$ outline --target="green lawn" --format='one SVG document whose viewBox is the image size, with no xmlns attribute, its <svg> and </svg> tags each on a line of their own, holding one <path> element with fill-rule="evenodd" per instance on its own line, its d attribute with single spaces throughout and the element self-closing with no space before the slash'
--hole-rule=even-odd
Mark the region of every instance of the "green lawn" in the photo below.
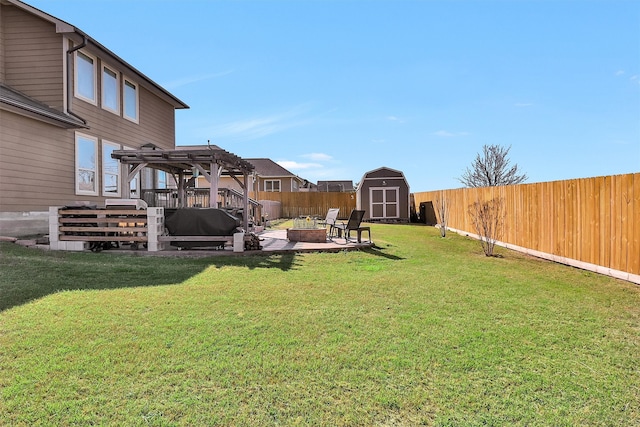
<svg viewBox="0 0 640 427">
<path fill-rule="evenodd" d="M 43 252 L 10 244 L 0 244 L 0 425 L 227 426 L 297 425 L 308 426 L 412 426 L 417 425 L 640 426 L 640 286 L 498 249 L 504 258 L 485 258 L 477 241 L 451 234 L 443 240 L 434 228 L 411 225 L 372 225 L 375 249 L 354 252 L 195 258 L 145 257 L 131 254 Z"/>
</svg>

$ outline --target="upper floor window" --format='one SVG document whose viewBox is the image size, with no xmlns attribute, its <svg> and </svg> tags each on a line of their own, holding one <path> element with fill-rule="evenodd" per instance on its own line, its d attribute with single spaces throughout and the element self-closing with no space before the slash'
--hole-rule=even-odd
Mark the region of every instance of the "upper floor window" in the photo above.
<svg viewBox="0 0 640 427">
<path fill-rule="evenodd" d="M 138 85 L 125 78 L 124 81 L 124 118 L 132 121 L 138 124 L 139 116 L 139 100 Z"/>
<path fill-rule="evenodd" d="M 120 145 L 103 140 L 102 145 L 102 151 L 103 155 L 102 162 L 102 178 L 103 187 L 102 191 L 104 196 L 120 197 L 120 165 L 119 161 L 111 157 L 112 152 L 120 149 Z"/>
<path fill-rule="evenodd" d="M 89 195 L 98 195 L 97 172 L 97 163 L 98 143 L 97 138 L 76 132 L 76 154 L 75 158 L 76 174 L 76 194 Z"/>
<path fill-rule="evenodd" d="M 76 51 L 75 72 L 75 95 L 79 98 L 91 103 L 96 104 L 96 58 L 79 51 Z"/>
<path fill-rule="evenodd" d="M 279 192 L 281 191 L 280 184 L 280 180 L 265 180 L 264 183 L 264 191 L 267 192 Z"/>
<path fill-rule="evenodd" d="M 102 108 L 119 115 L 120 108 L 119 107 L 119 74 L 115 71 L 103 64 L 102 71 Z"/>
</svg>

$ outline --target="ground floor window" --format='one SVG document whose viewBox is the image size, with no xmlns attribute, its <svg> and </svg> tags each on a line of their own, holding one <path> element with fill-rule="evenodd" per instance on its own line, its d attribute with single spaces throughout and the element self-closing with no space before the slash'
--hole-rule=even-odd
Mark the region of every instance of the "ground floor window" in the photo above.
<svg viewBox="0 0 640 427">
<path fill-rule="evenodd" d="M 102 172 L 103 196 L 120 197 L 120 186 L 121 178 L 119 161 L 111 157 L 112 152 L 120 149 L 120 145 L 107 141 L 103 140 L 102 145 Z"/>
<path fill-rule="evenodd" d="M 98 195 L 98 167 L 97 163 L 98 147 L 98 140 L 94 137 L 80 133 L 76 133 L 75 138 L 75 157 L 76 179 L 76 194 L 81 195 Z"/>
<path fill-rule="evenodd" d="M 167 174 L 165 171 L 157 170 L 156 173 L 157 173 L 156 178 L 157 182 L 156 187 L 158 189 L 166 189 L 168 188 L 167 181 Z"/>
</svg>

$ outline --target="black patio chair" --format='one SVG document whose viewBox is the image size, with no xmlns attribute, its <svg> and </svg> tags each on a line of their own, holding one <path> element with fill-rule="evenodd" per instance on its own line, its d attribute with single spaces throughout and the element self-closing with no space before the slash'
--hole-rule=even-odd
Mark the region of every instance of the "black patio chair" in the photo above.
<svg viewBox="0 0 640 427">
<path fill-rule="evenodd" d="M 366 227 L 360 226 L 365 213 L 365 210 L 359 210 L 353 209 L 347 222 L 340 223 L 336 222 L 331 228 L 330 233 L 330 237 L 339 237 L 344 236 L 346 242 L 350 242 L 350 235 L 351 231 L 356 231 L 357 235 L 357 242 L 361 244 L 361 237 L 362 231 L 368 231 L 369 243 L 371 240 L 370 227 L 366 226 Z"/>
</svg>

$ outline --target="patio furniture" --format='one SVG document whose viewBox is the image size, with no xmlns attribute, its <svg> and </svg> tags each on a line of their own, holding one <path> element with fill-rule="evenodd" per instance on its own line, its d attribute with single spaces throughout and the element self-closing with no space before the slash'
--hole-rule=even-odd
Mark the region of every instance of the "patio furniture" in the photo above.
<svg viewBox="0 0 640 427">
<path fill-rule="evenodd" d="M 353 209 L 347 222 L 335 223 L 331 228 L 330 237 L 333 237 L 335 232 L 338 238 L 344 235 L 345 241 L 349 242 L 351 231 L 356 231 L 357 235 L 357 242 L 361 244 L 361 236 L 363 231 L 367 231 L 370 244 L 371 240 L 370 227 L 366 226 L 364 227 L 360 225 L 364 216 L 365 212 L 364 210 L 357 210 Z"/>
<path fill-rule="evenodd" d="M 337 219 L 338 214 L 339 212 L 339 208 L 330 208 L 328 211 L 326 216 L 324 220 L 321 220 L 316 223 L 320 226 L 324 226 L 325 228 L 328 226 L 333 227 Z"/>
</svg>

